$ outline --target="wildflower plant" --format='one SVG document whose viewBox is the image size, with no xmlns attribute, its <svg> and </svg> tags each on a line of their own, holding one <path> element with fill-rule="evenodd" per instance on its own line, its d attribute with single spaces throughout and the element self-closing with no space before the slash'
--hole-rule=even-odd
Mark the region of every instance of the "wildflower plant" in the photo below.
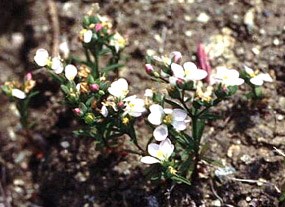
<svg viewBox="0 0 285 207">
<path fill-rule="evenodd" d="M 19 111 L 20 115 L 20 121 L 23 128 L 27 129 L 31 127 L 31 125 L 29 122 L 29 105 L 32 98 L 33 97 L 38 94 L 38 92 L 33 90 L 36 84 L 36 82 L 33 78 L 31 73 L 28 73 L 24 78 L 23 84 L 17 81 L 8 81 L 4 83 L 5 84 L 1 86 L 2 91 L 8 96 L 11 102 L 15 102 L 16 104 L 17 110 Z"/>
<path fill-rule="evenodd" d="M 254 70 L 245 65 L 244 64 L 244 69 L 242 73 L 241 74 L 243 78 L 250 87 L 252 91 L 247 94 L 247 98 L 258 99 L 262 98 L 263 94 L 262 93 L 262 87 L 261 87 L 264 83 L 265 82 L 273 82 L 273 80 L 271 76 L 267 73 L 260 72 L 259 70 Z"/>
<path fill-rule="evenodd" d="M 198 68 L 193 62 L 182 62 L 182 54 L 177 51 L 171 53 L 169 57 L 160 57 L 156 56 L 148 57 L 145 67 L 146 72 L 151 76 L 152 80 L 165 85 L 168 93 L 163 93 L 149 89 L 145 90 L 144 98 L 130 94 L 129 85 L 126 79 L 119 77 L 119 68 L 123 66 L 122 52 L 128 41 L 114 29 L 111 21 L 108 17 L 90 13 L 84 17 L 82 25 L 83 29 L 79 32 L 79 40 L 82 44 L 85 60 L 72 56 L 63 59 L 59 56 L 51 57 L 46 49 L 38 49 L 34 57 L 35 63 L 40 67 L 45 67 L 49 74 L 58 82 L 65 97 L 65 104 L 70 107 L 75 116 L 81 124 L 81 128 L 75 131 L 75 135 L 95 138 L 99 149 L 117 147 L 119 138 L 124 135 L 128 136 L 137 150 L 123 149 L 141 156 L 140 162 L 152 165 L 154 170 L 151 176 L 160 179 L 170 179 L 176 182 L 190 184 L 190 180 L 196 176 L 198 163 L 202 160 L 213 162 L 211 158 L 205 156 L 204 152 L 207 145 L 202 145 L 201 141 L 205 126 L 208 120 L 216 119 L 217 115 L 213 114 L 210 110 L 222 101 L 228 99 L 236 93 L 238 86 L 244 83 L 252 82 L 249 75 L 242 78 L 237 70 L 221 67 L 214 73 L 209 74 L 206 70 Z M 12 98 L 29 100 L 35 93 L 30 93 L 32 83 L 32 79 L 27 77 L 28 84 L 22 86 L 9 82 L 2 87 L 3 91 Z M 152 131 L 151 135 L 145 135 L 143 139 L 149 139 L 146 147 L 141 146 L 135 128 L 135 124 L 138 119 L 143 120 Z M 262 77 L 262 81 L 269 81 L 268 77 Z M 22 117 L 26 116 L 23 111 Z"/>
</svg>

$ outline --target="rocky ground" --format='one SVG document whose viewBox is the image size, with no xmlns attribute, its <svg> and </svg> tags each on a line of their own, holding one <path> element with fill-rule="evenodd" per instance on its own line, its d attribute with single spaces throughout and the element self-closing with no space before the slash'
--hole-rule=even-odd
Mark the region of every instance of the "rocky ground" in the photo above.
<svg viewBox="0 0 285 207">
<path fill-rule="evenodd" d="M 148 207 L 167 206 L 221 206 L 260 207 L 283 206 L 279 203 L 280 191 L 284 181 L 285 165 L 281 156 L 274 151 L 274 147 L 285 151 L 285 63 L 284 59 L 285 23 L 285 2 L 281 0 L 169 0 L 142 0 L 138 1 L 116 0 L 97 1 L 101 7 L 101 13 L 111 17 L 120 32 L 128 37 L 129 45 L 125 51 L 128 62 L 120 74 L 127 78 L 132 88 L 132 93 L 143 93 L 144 89 L 153 85 L 143 70 L 144 58 L 147 53 L 167 54 L 175 49 L 184 53 L 184 60 L 196 61 L 197 43 L 203 43 L 207 49 L 212 67 L 223 65 L 241 70 L 244 64 L 271 74 L 275 80 L 273 84 L 265 84 L 265 97 L 262 101 L 248 103 L 241 92 L 232 100 L 221 103 L 215 111 L 224 118 L 208 123 L 203 142 L 210 143 L 209 155 L 223 163 L 234 173 L 221 179 L 217 175 L 217 167 L 201 162 L 200 179 L 194 182 L 192 186 L 175 186 L 170 193 L 165 190 L 171 187 L 166 183 L 152 186 L 144 177 L 144 165 L 140 164 L 136 156 L 125 156 L 116 152 L 97 153 L 93 140 L 74 138 L 71 132 L 76 126 L 68 109 L 61 106 L 59 101 L 62 96 L 58 87 L 45 74 L 37 74 L 38 88 L 43 94 L 34 101 L 31 112 L 36 124 L 35 130 L 30 134 L 22 133 L 15 107 L 5 96 L 1 94 L 0 147 L 0 206 L 47 206 L 70 206 L 144 206 Z M 0 4 L 1 17 L 0 24 L 0 83 L 10 79 L 21 78 L 26 72 L 34 70 L 33 56 L 37 48 L 42 47 L 51 50 L 54 32 L 48 1 L 36 0 L 2 0 Z M 68 41 L 72 53 L 81 54 L 80 45 L 77 38 L 83 14 L 91 7 L 92 0 L 59 0 L 55 2 L 58 13 L 59 27 L 59 41 Z M 38 145 L 34 148 L 27 140 L 31 135 Z"/>
</svg>

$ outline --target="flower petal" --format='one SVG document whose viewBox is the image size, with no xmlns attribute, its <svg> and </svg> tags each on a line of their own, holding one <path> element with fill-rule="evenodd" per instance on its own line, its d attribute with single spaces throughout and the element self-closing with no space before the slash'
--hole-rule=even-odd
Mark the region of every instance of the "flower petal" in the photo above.
<svg viewBox="0 0 285 207">
<path fill-rule="evenodd" d="M 89 43 L 92 39 L 93 32 L 90 30 L 86 30 L 88 31 L 84 32 L 83 38 L 83 42 L 85 43 Z"/>
<path fill-rule="evenodd" d="M 164 125 L 161 125 L 155 128 L 154 132 L 153 130 L 153 135 L 156 140 L 158 141 L 162 141 L 166 139 L 168 135 L 168 130 L 167 126 L 163 124 Z"/>
<path fill-rule="evenodd" d="M 250 82 L 255 85 L 259 86 L 263 85 L 263 81 L 264 82 L 261 76 L 258 75 L 250 79 Z"/>
<path fill-rule="evenodd" d="M 70 64 L 68 64 L 65 68 L 65 77 L 69 80 L 71 81 L 72 80 L 76 77 L 77 73 L 77 69 L 74 65 Z"/>
<path fill-rule="evenodd" d="M 179 121 L 183 121 L 185 120 L 187 116 L 187 112 L 185 110 L 179 109 L 173 109 L 172 115 L 174 120 Z"/>
<path fill-rule="evenodd" d="M 145 156 L 143 157 L 142 157 L 140 161 L 146 164 L 150 164 L 159 163 L 160 161 L 156 158 L 149 156 Z"/>
<path fill-rule="evenodd" d="M 148 145 L 148 152 L 151 156 L 156 157 L 158 150 L 159 152 L 160 145 L 153 143 L 152 143 Z"/>
<path fill-rule="evenodd" d="M 39 49 L 36 51 L 36 55 L 34 56 L 34 60 L 36 63 L 38 65 L 42 67 L 46 66 L 48 62 L 49 55 L 47 50 L 40 48 L 42 49 Z"/>
<path fill-rule="evenodd" d="M 17 89 L 12 89 L 12 96 L 13 96 L 19 99 L 25 99 L 26 98 L 26 94 L 21 90 Z"/>
<path fill-rule="evenodd" d="M 185 121 L 177 121 L 175 120 L 171 123 L 172 125 L 175 129 L 177 131 L 181 131 L 185 130 L 187 126 Z"/>
<path fill-rule="evenodd" d="M 171 142 L 170 139 L 166 138 L 168 139 L 166 139 L 160 143 L 159 147 L 159 151 L 160 150 L 162 151 L 165 158 L 168 159 L 170 157 L 174 150 L 174 146 Z"/>
<path fill-rule="evenodd" d="M 63 64 L 61 62 L 59 57 L 53 57 L 52 60 L 51 67 L 57 75 L 58 74 L 59 74 L 63 72 L 64 68 L 63 69 Z"/>
<path fill-rule="evenodd" d="M 267 73 L 261 73 L 258 75 L 262 77 L 261 78 L 264 80 L 262 81 L 273 82 L 273 80 L 271 76 Z"/>
<path fill-rule="evenodd" d="M 183 79 L 185 74 L 184 75 L 184 70 L 182 66 L 175 63 L 172 63 L 171 65 L 171 69 L 173 73 L 173 74 L 176 78 L 180 78 Z"/>
</svg>

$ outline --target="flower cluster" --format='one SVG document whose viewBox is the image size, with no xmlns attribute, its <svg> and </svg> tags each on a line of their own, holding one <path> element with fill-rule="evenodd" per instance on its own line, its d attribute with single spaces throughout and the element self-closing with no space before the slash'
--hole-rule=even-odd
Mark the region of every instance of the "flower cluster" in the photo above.
<svg viewBox="0 0 285 207">
<path fill-rule="evenodd" d="M 32 75 L 33 74 L 29 73 L 25 76 L 24 81 L 22 84 L 20 82 L 14 81 L 9 81 L 5 82 L 3 86 L 1 87 L 7 96 L 12 97 L 19 99 L 25 99 L 35 86 L 36 82 L 37 81 L 33 80 Z"/>
</svg>

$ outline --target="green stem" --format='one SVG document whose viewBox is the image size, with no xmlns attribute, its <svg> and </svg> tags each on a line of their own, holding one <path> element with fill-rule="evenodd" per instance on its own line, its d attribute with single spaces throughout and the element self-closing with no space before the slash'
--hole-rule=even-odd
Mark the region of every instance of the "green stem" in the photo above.
<svg viewBox="0 0 285 207">
<path fill-rule="evenodd" d="M 144 149 L 140 146 L 139 145 L 137 141 L 137 137 L 133 126 L 131 127 L 130 128 L 127 133 L 133 142 L 136 147 L 142 152 L 144 152 Z"/>
</svg>

